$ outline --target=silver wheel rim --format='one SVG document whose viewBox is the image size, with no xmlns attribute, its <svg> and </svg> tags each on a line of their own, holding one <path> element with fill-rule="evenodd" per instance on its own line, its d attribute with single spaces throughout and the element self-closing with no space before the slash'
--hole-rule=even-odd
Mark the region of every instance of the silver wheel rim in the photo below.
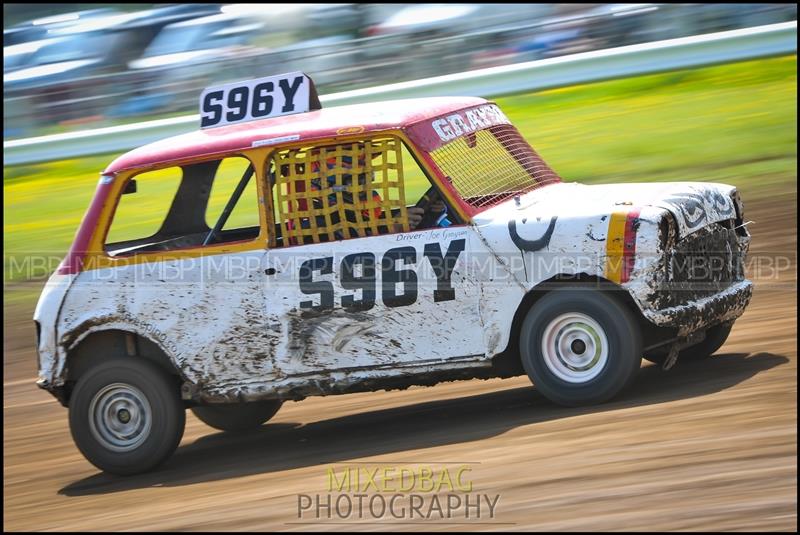
<svg viewBox="0 0 800 535">
<path fill-rule="evenodd" d="M 604 368 L 608 359 L 608 342 L 603 328 L 592 318 L 582 313 L 570 312 L 561 315 L 552 320 L 545 329 L 542 339 L 542 354 L 548 370 L 561 380 L 575 384 L 585 383 L 595 378 Z"/>
<path fill-rule="evenodd" d="M 149 435 L 152 423 L 152 412 L 149 402 L 141 391 L 130 385 L 122 383 L 115 383 L 105 387 L 96 393 L 91 402 L 89 409 L 90 428 L 93 436 L 107 449 L 117 452 L 124 452 L 133 450 L 143 443 Z"/>
</svg>

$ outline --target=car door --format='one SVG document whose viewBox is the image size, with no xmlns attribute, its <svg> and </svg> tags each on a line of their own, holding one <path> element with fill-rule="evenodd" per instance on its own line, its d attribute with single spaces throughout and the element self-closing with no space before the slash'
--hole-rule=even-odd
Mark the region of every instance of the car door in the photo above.
<svg viewBox="0 0 800 535">
<path fill-rule="evenodd" d="M 266 314 L 278 373 L 290 376 L 322 371 L 375 369 L 385 367 L 426 365 L 482 355 L 486 350 L 479 315 L 479 287 L 471 276 L 470 249 L 479 240 L 470 226 L 444 228 L 273 249 L 266 253 Z"/>
</svg>

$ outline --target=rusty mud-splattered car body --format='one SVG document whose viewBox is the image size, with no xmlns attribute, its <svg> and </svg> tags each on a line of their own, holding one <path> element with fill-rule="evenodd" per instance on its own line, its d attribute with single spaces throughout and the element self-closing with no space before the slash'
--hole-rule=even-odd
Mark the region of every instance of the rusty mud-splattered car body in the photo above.
<svg viewBox="0 0 800 535">
<path fill-rule="evenodd" d="M 67 406 L 75 443 L 92 463 L 110 472 L 132 473 L 150 469 L 169 456 L 181 440 L 187 407 L 211 426 L 231 431 L 262 425 L 286 401 L 312 396 L 433 384 L 443 380 L 527 375 L 550 400 L 567 405 L 601 403 L 630 384 L 644 357 L 668 368 L 678 360 L 710 355 L 720 347 L 752 296 L 741 266 L 749 241 L 738 193 L 732 186 L 705 183 L 663 183 L 590 186 L 563 182 L 534 151 L 495 104 L 479 98 L 426 98 L 321 109 L 311 80 L 297 73 L 207 89 L 201 98 L 203 129 L 135 149 L 112 162 L 103 173 L 70 252 L 44 289 L 36 311 L 40 384 Z"/>
</svg>

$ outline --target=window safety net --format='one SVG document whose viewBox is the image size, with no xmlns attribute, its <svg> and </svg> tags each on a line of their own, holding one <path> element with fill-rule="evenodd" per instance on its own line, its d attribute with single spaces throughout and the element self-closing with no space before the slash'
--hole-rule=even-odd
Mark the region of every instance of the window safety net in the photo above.
<svg viewBox="0 0 800 535">
<path fill-rule="evenodd" d="M 385 137 L 356 142 L 324 146 L 295 148 L 278 151 L 272 157 L 270 164 L 270 178 L 273 182 L 275 210 L 284 245 L 304 244 L 375 235 L 391 232 L 404 232 L 409 230 L 403 183 L 403 171 L 400 139 Z"/>
</svg>

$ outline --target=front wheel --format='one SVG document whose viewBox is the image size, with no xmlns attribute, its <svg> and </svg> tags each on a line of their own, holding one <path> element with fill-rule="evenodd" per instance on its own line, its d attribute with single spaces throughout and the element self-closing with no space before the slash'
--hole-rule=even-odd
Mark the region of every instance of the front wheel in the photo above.
<svg viewBox="0 0 800 535">
<path fill-rule="evenodd" d="M 536 302 L 525 318 L 521 329 L 520 348 L 523 367 L 538 390 L 551 401 L 566 406 L 576 406 L 602 403 L 612 398 L 630 383 L 641 365 L 642 341 L 635 319 L 627 308 L 609 294 L 593 289 L 564 288 L 551 291 Z"/>
<path fill-rule="evenodd" d="M 233 403 L 195 406 L 191 409 L 195 416 L 206 424 L 216 429 L 228 432 L 241 432 L 257 428 L 270 419 L 277 413 L 283 403 L 278 400 L 266 400 L 262 401 L 243 403 Z"/>
<path fill-rule="evenodd" d="M 168 458 L 176 449 L 183 435 L 185 423 L 185 410 L 180 398 L 178 385 L 156 365 L 142 359 L 113 357 L 84 373 L 77 382 L 70 398 L 69 419 L 71 433 L 76 446 L 92 464 L 107 472 L 120 475 L 131 475 L 151 470 Z"/>
</svg>

